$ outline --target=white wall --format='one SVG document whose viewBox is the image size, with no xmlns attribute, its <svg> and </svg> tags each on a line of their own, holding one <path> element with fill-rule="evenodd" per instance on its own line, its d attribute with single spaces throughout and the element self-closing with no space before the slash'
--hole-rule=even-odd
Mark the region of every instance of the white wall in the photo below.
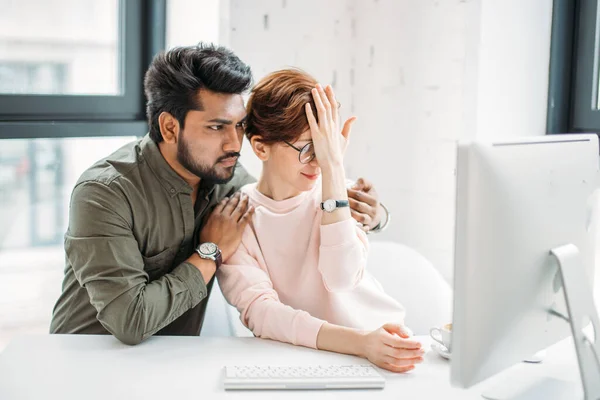
<svg viewBox="0 0 600 400">
<path fill-rule="evenodd" d="M 469 4 L 453 1 L 382 1 L 375 2 L 357 2 L 357 22 L 356 47 L 358 64 L 355 91 L 358 134 L 348 154 L 348 171 L 355 176 L 363 175 L 375 182 L 382 199 L 392 210 L 394 217 L 391 228 L 379 237 L 402 242 L 419 251 L 432 261 L 446 277 L 450 277 L 453 239 L 455 142 L 463 133 L 465 40 L 464 27 L 467 22 Z"/>
<path fill-rule="evenodd" d="M 447 278 L 451 277 L 454 228 L 454 177 L 456 140 L 481 137 L 543 134 L 545 123 L 552 0 L 436 0 L 376 0 L 372 1 L 338 0 L 325 2 L 314 0 L 251 1 L 228 0 L 230 29 L 225 40 L 253 68 L 257 80 L 268 72 L 286 65 L 293 65 L 306 69 L 324 83 L 332 83 L 334 71 L 336 87 L 345 115 L 358 115 L 346 160 L 348 175 L 354 177 L 363 176 L 375 182 L 381 197 L 392 210 L 394 217 L 390 229 L 377 238 L 396 240 L 417 249 L 433 262 Z M 243 163 L 256 167 L 247 153 Z"/>
<path fill-rule="evenodd" d="M 169 0 L 167 3 L 167 16 L 166 47 L 171 48 L 177 46 L 183 46 L 194 45 L 201 41 L 212 42 L 219 43 L 220 13 L 221 0 Z"/>
<path fill-rule="evenodd" d="M 478 88 L 477 137 L 503 137 L 537 135 L 545 135 L 546 127 L 547 99 L 552 8 L 552 0 L 502 0 L 483 0 L 481 11 L 481 28 L 480 32 Z"/>
<path fill-rule="evenodd" d="M 283 1 L 257 0 L 252 2 L 233 0 L 223 2 L 228 4 L 230 18 L 228 36 L 221 41 L 232 48 L 240 58 L 251 66 L 256 82 L 268 73 L 278 69 L 293 66 L 302 68 L 325 84 L 330 83 L 335 84 L 337 98 L 342 105 L 342 115 L 348 118 L 351 101 L 352 85 L 350 81 L 351 65 L 353 61 L 353 43 L 351 29 L 354 12 L 354 2 L 345 0 L 328 0 L 325 6 L 317 1 L 303 1 L 293 0 Z M 260 175 L 261 165 L 246 141 L 242 151 L 242 163 L 256 176 Z M 305 18 L 310 14 L 310 19 Z"/>
</svg>

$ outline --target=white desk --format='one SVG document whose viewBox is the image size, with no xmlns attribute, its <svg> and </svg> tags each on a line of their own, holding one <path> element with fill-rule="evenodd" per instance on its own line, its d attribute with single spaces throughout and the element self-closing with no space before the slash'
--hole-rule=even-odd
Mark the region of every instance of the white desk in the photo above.
<svg viewBox="0 0 600 400">
<path fill-rule="evenodd" d="M 18 336 L 0 355 L 0 400 L 47 399 L 145 399 L 200 399 L 238 398 L 271 399 L 291 398 L 300 399 L 370 399 L 480 399 L 481 390 L 513 373 L 519 376 L 545 374 L 575 381 L 578 377 L 572 342 L 568 339 L 551 348 L 546 361 L 541 365 L 519 364 L 504 373 L 468 390 L 452 388 L 449 382 L 449 363 L 432 351 L 425 355 L 425 362 L 409 374 L 395 374 L 382 371 L 387 381 L 385 389 L 362 391 L 294 391 L 224 392 L 223 387 L 223 366 L 241 364 L 303 365 L 318 364 L 354 364 L 367 362 L 360 358 L 325 352 L 253 338 L 154 337 L 137 346 L 130 347 L 109 336 L 71 335 Z M 422 342 L 429 343 L 429 339 L 418 337 Z"/>
</svg>

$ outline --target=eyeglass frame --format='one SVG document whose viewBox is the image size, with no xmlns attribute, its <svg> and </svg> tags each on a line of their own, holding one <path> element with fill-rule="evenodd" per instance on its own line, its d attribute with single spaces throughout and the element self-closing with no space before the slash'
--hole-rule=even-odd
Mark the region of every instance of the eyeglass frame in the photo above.
<svg viewBox="0 0 600 400">
<path fill-rule="evenodd" d="M 288 142 L 284 140 L 283 142 L 295 150 L 299 152 L 298 159 L 300 163 L 304 164 L 308 164 L 313 161 L 316 157 L 316 154 L 313 148 L 313 153 L 311 158 L 308 161 L 304 162 L 301 159 L 302 150 L 308 146 L 313 146 L 315 145 L 311 142 L 310 142 L 299 148 Z"/>
</svg>

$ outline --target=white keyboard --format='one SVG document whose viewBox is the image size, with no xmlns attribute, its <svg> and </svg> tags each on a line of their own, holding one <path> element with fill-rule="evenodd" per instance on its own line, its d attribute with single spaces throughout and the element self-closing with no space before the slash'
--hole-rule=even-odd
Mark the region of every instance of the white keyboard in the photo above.
<svg viewBox="0 0 600 400">
<path fill-rule="evenodd" d="M 385 379 L 370 365 L 328 365 L 324 366 L 225 366 L 226 374 L 224 385 L 225 390 L 232 390 L 299 389 L 377 389 L 385 387 Z"/>
</svg>

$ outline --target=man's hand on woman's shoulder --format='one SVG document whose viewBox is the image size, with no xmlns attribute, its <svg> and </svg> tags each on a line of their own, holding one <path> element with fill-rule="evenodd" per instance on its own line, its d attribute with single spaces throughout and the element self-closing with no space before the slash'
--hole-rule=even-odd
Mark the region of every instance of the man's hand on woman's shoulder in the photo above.
<svg viewBox="0 0 600 400">
<path fill-rule="evenodd" d="M 215 208 L 202 228 L 200 236 L 200 243 L 209 242 L 215 243 L 221 251 L 224 263 L 230 256 L 234 254 L 241 242 L 242 235 L 247 224 L 251 220 L 255 210 L 253 206 L 249 206 L 249 200 L 247 195 L 237 191 L 234 195 L 229 198 L 224 198 Z"/>
</svg>

